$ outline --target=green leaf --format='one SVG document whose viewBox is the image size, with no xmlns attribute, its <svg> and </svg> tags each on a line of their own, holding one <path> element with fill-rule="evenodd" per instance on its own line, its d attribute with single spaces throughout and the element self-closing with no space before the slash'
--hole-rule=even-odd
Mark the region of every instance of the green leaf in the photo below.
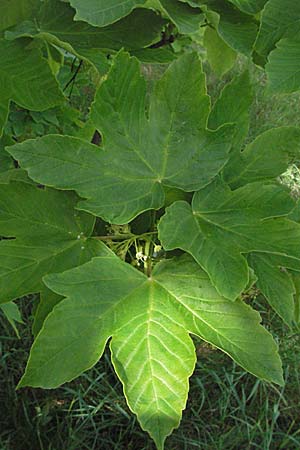
<svg viewBox="0 0 300 450">
<path fill-rule="evenodd" d="M 75 16 L 75 20 L 82 20 L 98 27 L 103 27 L 113 23 L 128 15 L 133 9 L 144 6 L 148 6 L 148 0 L 111 0 L 108 7 L 106 0 L 70 0 L 71 5 L 75 8 L 77 12 Z M 181 33 L 186 34 L 193 33 L 198 30 L 203 17 L 199 8 L 193 8 L 176 0 L 159 0 L 157 3 L 158 8 L 164 12 L 175 24 Z M 152 5 L 149 6 L 151 9 Z"/>
<path fill-rule="evenodd" d="M 21 169 L 17 169 L 14 167 L 2 172 L 0 170 L 0 185 L 3 184 L 8 184 L 13 181 L 16 182 L 28 183 L 29 184 L 34 185 L 34 182 L 29 178 L 27 173 L 26 171 Z"/>
<path fill-rule="evenodd" d="M 103 149 L 99 148 L 79 139 L 60 136 L 47 136 L 37 140 L 24 142 L 7 149 L 28 172 L 31 178 L 41 183 L 63 189 L 74 189 L 86 200 L 79 203 L 78 207 L 101 217 L 109 222 L 121 224 L 127 223 L 141 212 L 151 209 L 158 209 L 164 205 L 164 185 L 188 191 L 194 191 L 209 183 L 226 163 L 231 145 L 233 126 L 227 125 L 215 131 L 206 130 L 206 124 L 209 111 L 209 98 L 206 93 L 205 79 L 198 56 L 194 54 L 186 54 L 172 64 L 158 83 L 151 97 L 149 118 L 145 116 L 146 100 L 146 84 L 141 75 L 138 61 L 122 52 L 118 55 L 106 80 L 101 84 L 91 111 L 91 118 L 103 138 Z"/>
<path fill-rule="evenodd" d="M 40 0 L 1 0 L 0 7 L 0 32 L 21 22 L 31 16 L 36 9 L 40 6 Z"/>
<path fill-rule="evenodd" d="M 19 310 L 17 306 L 14 302 L 9 302 L 4 304 L 0 305 L 0 308 L 4 314 L 6 318 L 12 327 L 15 332 L 17 337 L 20 338 L 19 332 L 16 324 L 19 323 L 23 323 L 23 321 Z"/>
<path fill-rule="evenodd" d="M 10 101 L 13 101 L 23 108 L 35 111 L 42 111 L 52 107 L 62 102 L 64 97 L 59 88 L 58 84 L 51 71 L 46 61 L 43 59 L 39 50 L 35 48 L 26 48 L 26 41 L 10 42 L 4 40 L 0 40 L 0 62 L 1 66 L 0 81 L 0 136 L 7 120 Z"/>
<path fill-rule="evenodd" d="M 197 1 L 189 0 L 178 0 L 183 3 L 187 3 L 189 5 L 193 7 L 198 7 L 202 6 L 201 3 L 202 3 L 201 0 L 195 0 Z"/>
<path fill-rule="evenodd" d="M 232 191 L 218 179 L 206 187 L 194 194 L 191 207 L 188 203 L 180 201 L 175 203 L 167 209 L 159 224 L 159 237 L 165 249 L 170 250 L 180 248 L 191 254 L 204 270 L 206 270 L 213 284 L 221 295 L 229 299 L 234 300 L 240 295 L 248 284 L 249 276 L 248 265 L 244 254 L 257 251 L 268 254 L 277 254 L 291 260 L 299 269 L 300 257 L 300 250 L 297 244 L 300 237 L 300 225 L 280 217 L 287 214 L 295 206 L 287 191 L 280 186 L 260 183 L 252 183 Z"/>
<path fill-rule="evenodd" d="M 224 0 L 210 0 L 202 3 L 208 3 L 206 15 L 209 23 L 210 23 L 217 29 L 220 36 L 232 49 L 247 56 L 252 55 L 253 48 L 258 31 L 258 27 L 257 23 L 253 17 L 238 10 L 228 3 L 225 3 Z"/>
<path fill-rule="evenodd" d="M 300 4 L 298 0 L 285 0 L 284 2 L 281 0 L 268 0 L 262 14 L 260 30 L 255 44 L 255 48 L 258 53 L 266 58 L 269 53 L 275 48 L 275 44 L 282 38 L 289 27 L 299 22 L 300 27 Z"/>
<path fill-rule="evenodd" d="M 212 69 L 216 74 L 217 76 L 221 77 L 233 67 L 236 60 L 237 55 L 235 51 L 224 42 L 217 32 L 213 28 L 207 27 L 205 31 L 203 43 L 206 49 L 207 53 L 207 58 L 210 65 Z"/>
<path fill-rule="evenodd" d="M 176 26 L 179 32 L 183 34 L 191 34 L 196 32 L 200 30 L 200 25 L 204 20 L 204 15 L 199 8 L 192 7 L 179 1 L 173 0 L 159 0 L 160 4 L 167 15 Z"/>
<path fill-rule="evenodd" d="M 119 50 L 120 48 L 124 48 L 128 50 L 138 50 L 160 40 L 161 32 L 164 25 L 165 21 L 152 11 L 144 10 L 137 10 L 124 19 L 112 25 L 101 28 L 94 27 L 84 22 L 78 22 L 74 21 L 74 10 L 67 5 L 58 0 L 52 0 L 44 3 L 39 14 L 30 20 L 22 23 L 13 29 L 5 33 L 6 39 L 15 39 L 23 36 L 39 38 L 64 49 L 82 58 L 87 60 L 95 65 L 95 49 L 102 50 L 106 52 Z"/>
<path fill-rule="evenodd" d="M 219 97 L 215 103 L 209 116 L 208 125 L 210 129 L 216 129 L 226 123 L 235 123 L 236 126 L 232 140 L 232 144 L 231 157 L 240 150 L 249 130 L 251 106 L 254 98 L 254 91 L 248 71 L 236 77 L 229 83 L 225 85 Z"/>
<path fill-rule="evenodd" d="M 114 367 L 124 386 L 124 392 L 130 408 L 137 415 L 142 428 L 148 431 L 159 449 L 163 449 L 165 439 L 179 423 L 187 398 L 189 377 L 193 372 L 195 364 L 195 351 L 189 332 L 219 347 L 249 371 L 262 378 L 282 384 L 281 364 L 277 352 L 277 347 L 270 334 L 259 324 L 261 316 L 240 301 L 230 303 L 219 296 L 210 283 L 205 273 L 188 257 L 158 263 L 150 279 L 111 254 L 104 257 L 98 257 L 78 268 L 60 274 L 47 276 L 45 280 L 48 287 L 67 298 L 59 303 L 49 315 L 33 346 L 25 374 L 18 386 L 32 386 L 55 387 L 75 377 L 95 364 L 101 356 L 109 337 Z"/>
<path fill-rule="evenodd" d="M 268 0 L 227 0 L 230 2 L 242 11 L 249 14 L 256 14 L 263 9 Z"/>
<path fill-rule="evenodd" d="M 0 235 L 7 238 L 0 241 L 0 302 L 6 302 L 28 294 L 40 291 L 42 285 L 41 280 L 44 275 L 50 272 L 65 270 L 87 261 L 93 257 L 103 253 L 103 246 L 97 241 L 90 238 L 94 224 L 94 218 L 84 213 L 78 213 L 74 208 L 78 199 L 73 194 L 41 189 L 26 183 L 0 184 Z"/>
<path fill-rule="evenodd" d="M 162 47 L 158 48 L 151 48 L 143 49 L 135 51 L 131 51 L 131 54 L 137 58 L 137 59 L 143 63 L 150 64 L 169 64 L 177 58 L 176 54 L 174 52 L 171 48 L 167 47 Z"/>
<path fill-rule="evenodd" d="M 82 20 L 87 22 L 94 26 L 101 27 L 111 24 L 126 16 L 134 9 L 145 4 L 147 0 L 110 0 L 109 3 L 105 0 L 70 0 L 70 3 L 76 10 L 75 20 L 80 21 Z"/>
<path fill-rule="evenodd" d="M 42 328 L 45 320 L 50 313 L 57 304 L 61 301 L 63 297 L 55 293 L 46 287 L 42 286 L 40 294 L 40 300 L 36 309 L 34 316 L 34 321 L 32 327 L 32 332 L 34 337 L 36 337 Z"/>
<path fill-rule="evenodd" d="M 220 296 L 212 285 L 206 273 L 185 254 L 177 260 L 164 260 L 155 267 L 154 276 L 181 304 L 185 308 L 186 326 L 189 331 L 209 343 L 222 350 L 246 370 L 262 379 L 275 381 L 281 384 L 280 366 L 279 359 L 275 358 L 276 345 L 272 340 L 271 335 L 259 324 L 261 320 L 259 314 L 241 301 L 229 302 Z M 264 349 L 266 360 L 263 359 Z"/>
<path fill-rule="evenodd" d="M 276 49 L 271 52 L 268 59 L 268 63 L 266 65 L 266 71 L 268 78 L 268 88 L 271 93 L 291 93 L 300 89 L 300 20 L 299 22 L 299 32 L 281 40 L 276 45 Z"/>
<path fill-rule="evenodd" d="M 3 135 L 0 139 L 0 173 L 2 173 L 6 172 L 6 171 L 14 168 L 14 163 L 12 158 L 5 151 L 5 147 L 14 143 L 16 143 L 9 136 L 5 135 Z"/>
<path fill-rule="evenodd" d="M 286 323 L 291 327 L 295 322 L 295 309 L 294 296 L 296 292 L 291 274 L 289 274 L 285 268 L 281 268 L 277 257 L 273 258 L 262 253 L 252 253 L 249 258 L 249 264 L 253 269 L 258 278 L 257 286 L 266 298 L 271 306 Z"/>
<path fill-rule="evenodd" d="M 294 301 L 295 303 L 295 320 L 298 326 L 300 325 L 300 275 L 298 274 L 293 274 L 293 281 L 295 289 Z"/>
<path fill-rule="evenodd" d="M 243 185 L 261 180 L 274 179 L 286 171 L 289 165 L 300 156 L 300 129 L 295 127 L 279 127 L 265 132 L 260 135 L 241 152 L 235 154 L 226 166 L 223 172 L 225 181 L 234 189 Z"/>
</svg>

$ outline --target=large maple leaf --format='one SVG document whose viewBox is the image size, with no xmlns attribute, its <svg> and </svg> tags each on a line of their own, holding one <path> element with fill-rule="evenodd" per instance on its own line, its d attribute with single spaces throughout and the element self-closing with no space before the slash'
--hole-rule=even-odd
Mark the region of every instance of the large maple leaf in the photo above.
<svg viewBox="0 0 300 450">
<path fill-rule="evenodd" d="M 65 136 L 51 135 L 12 146 L 6 150 L 28 171 L 31 178 L 40 183 L 62 189 L 74 189 L 82 197 L 88 199 L 79 203 L 78 207 L 101 217 L 109 222 L 120 224 L 127 223 L 140 213 L 149 209 L 158 209 L 164 205 L 164 186 L 174 187 L 187 191 L 195 191 L 208 184 L 219 172 L 227 162 L 234 125 L 227 124 L 213 131 L 206 128 L 210 107 L 210 101 L 206 92 L 205 79 L 199 58 L 195 53 L 185 55 L 173 63 L 158 82 L 150 98 L 149 114 L 146 116 L 146 83 L 140 72 L 140 62 L 121 51 L 116 58 L 113 66 L 106 80 L 101 84 L 91 111 L 91 119 L 103 137 L 103 147 L 99 148 L 81 139 Z"/>
</svg>

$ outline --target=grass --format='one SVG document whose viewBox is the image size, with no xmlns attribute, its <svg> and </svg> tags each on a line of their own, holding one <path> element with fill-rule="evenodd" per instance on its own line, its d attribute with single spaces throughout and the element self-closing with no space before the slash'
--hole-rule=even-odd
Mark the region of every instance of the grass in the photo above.
<svg viewBox="0 0 300 450">
<path fill-rule="evenodd" d="M 27 388 L 16 392 L 15 388 L 24 370 L 31 343 L 32 306 L 36 299 L 31 297 L 22 299 L 20 303 L 25 325 L 19 325 L 20 339 L 18 339 L 4 317 L 0 316 L 0 450 L 154 450 L 153 442 L 140 428 L 135 418 L 130 412 L 123 397 L 121 385 L 114 374 L 108 351 L 97 365 L 76 380 L 57 389 L 47 391 Z M 246 373 L 222 353 L 196 340 L 198 360 L 195 372 L 191 379 L 191 386 L 188 403 L 180 426 L 167 441 L 165 450 L 256 450 L 298 450 L 300 446 L 300 420 L 299 409 L 300 387 L 300 337 L 287 329 L 269 309 L 262 298 L 258 297 L 253 302 L 262 315 L 265 326 L 269 328 L 278 341 L 284 366 L 285 386 L 281 388 L 265 383 Z M 251 114 L 251 125 L 250 140 L 270 127 L 285 125 L 300 125 L 300 95 L 281 97 L 268 97 L 265 93 L 265 77 L 259 70 L 251 68 L 252 76 L 258 87 L 255 101 Z M 209 76 L 209 89 L 215 98 L 224 83 Z M 225 79 L 230 79 L 235 73 L 231 72 Z"/>
</svg>

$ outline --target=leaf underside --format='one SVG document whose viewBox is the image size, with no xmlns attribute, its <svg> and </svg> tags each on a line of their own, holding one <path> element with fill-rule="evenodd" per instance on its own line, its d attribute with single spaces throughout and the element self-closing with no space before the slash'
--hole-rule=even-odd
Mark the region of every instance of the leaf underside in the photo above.
<svg viewBox="0 0 300 450">
<path fill-rule="evenodd" d="M 109 338 L 114 367 L 124 387 L 124 392 L 131 410 L 137 415 L 143 429 L 148 431 L 159 448 L 163 448 L 164 440 L 180 422 L 182 411 L 185 407 L 188 391 L 188 380 L 195 367 L 195 350 L 189 334 L 194 334 L 223 350 L 246 369 L 266 380 L 282 383 L 282 373 L 276 345 L 271 336 L 260 324 L 260 315 L 240 301 L 230 303 L 218 294 L 211 284 L 207 276 L 191 258 L 187 256 L 172 260 L 165 260 L 157 265 L 150 279 L 122 261 L 112 253 L 107 252 L 106 256 L 98 257 L 80 267 L 58 274 L 48 275 L 45 279 L 46 285 L 55 292 L 67 298 L 59 303 L 48 316 L 32 348 L 27 368 L 19 386 L 55 387 L 72 379 L 95 364 L 101 356 Z"/>
</svg>

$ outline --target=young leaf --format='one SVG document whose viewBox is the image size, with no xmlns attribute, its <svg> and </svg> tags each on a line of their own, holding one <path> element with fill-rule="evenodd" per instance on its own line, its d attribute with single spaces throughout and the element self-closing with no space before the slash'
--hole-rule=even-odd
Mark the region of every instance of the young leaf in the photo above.
<svg viewBox="0 0 300 450">
<path fill-rule="evenodd" d="M 0 185 L 0 235 L 7 238 L 0 241 L 0 303 L 9 301 L 25 295 L 39 291 L 42 285 L 41 280 L 44 275 L 50 272 L 64 270 L 85 262 L 94 256 L 103 254 L 103 246 L 96 240 L 89 238 L 92 232 L 94 224 L 94 218 L 84 213 L 80 213 L 74 209 L 78 199 L 73 194 L 41 189 L 26 183 L 12 183 L 8 185 Z"/>
<path fill-rule="evenodd" d="M 59 88 L 58 84 L 51 71 L 45 59 L 43 59 L 39 50 L 34 48 L 26 48 L 26 41 L 10 42 L 0 39 L 0 62 L 1 66 L 0 81 L 0 137 L 2 134 L 3 128 L 7 120 L 10 101 L 13 101 L 21 107 L 35 111 L 42 111 L 57 105 L 62 102 L 64 97 Z"/>
<path fill-rule="evenodd" d="M 288 193 L 279 186 L 256 183 L 249 184 L 232 192 L 228 187 L 218 179 L 208 186 L 194 195 L 192 205 L 181 201 L 175 203 L 167 209 L 159 224 L 159 234 L 161 242 L 166 250 L 172 250 L 178 248 L 189 252 L 207 273 L 220 294 L 229 299 L 234 300 L 240 295 L 247 285 L 249 278 L 247 261 L 243 254 L 257 251 L 268 254 L 274 253 L 292 260 L 299 266 L 300 260 L 300 250 L 297 244 L 300 237 L 300 225 L 283 218 L 275 218 L 287 214 L 293 208 L 294 204 Z"/>
<path fill-rule="evenodd" d="M 209 109 L 209 98 L 206 93 L 205 79 L 198 56 L 194 54 L 186 54 L 172 64 L 158 83 L 151 97 L 149 118 L 145 116 L 146 100 L 146 88 L 145 81 L 141 76 L 138 61 L 122 52 L 118 55 L 106 80 L 101 84 L 91 111 L 91 119 L 103 137 L 103 148 L 101 149 L 79 139 L 60 136 L 47 136 L 39 140 L 29 141 L 11 147 L 6 150 L 17 159 L 35 181 L 62 189 L 74 189 L 87 200 L 79 203 L 78 208 L 88 211 L 103 218 L 107 221 L 120 224 L 127 223 L 140 213 L 149 209 L 158 209 L 164 205 L 164 185 L 188 191 L 194 191 L 208 184 L 218 173 L 226 163 L 231 145 L 233 125 L 226 125 L 215 131 L 206 130 L 206 125 Z"/>
<path fill-rule="evenodd" d="M 260 324 L 260 315 L 240 301 L 231 303 L 220 297 L 210 283 L 206 274 L 188 257 L 165 261 L 157 265 L 150 279 L 119 259 L 111 253 L 105 257 L 98 257 L 78 268 L 59 274 L 46 276 L 45 281 L 48 287 L 67 298 L 59 303 L 48 317 L 32 348 L 27 368 L 19 386 L 32 386 L 55 387 L 75 377 L 95 364 L 101 356 L 107 341 L 111 337 L 112 360 L 118 375 L 124 386 L 124 391 L 130 408 L 136 414 L 143 429 L 147 430 L 155 441 L 158 449 L 163 449 L 165 439 L 179 423 L 182 411 L 186 403 L 189 377 L 193 371 L 195 363 L 195 353 L 189 333 L 194 334 L 223 350 L 245 368 L 261 378 L 282 384 L 282 371 L 276 345 L 271 336 Z"/>
</svg>

